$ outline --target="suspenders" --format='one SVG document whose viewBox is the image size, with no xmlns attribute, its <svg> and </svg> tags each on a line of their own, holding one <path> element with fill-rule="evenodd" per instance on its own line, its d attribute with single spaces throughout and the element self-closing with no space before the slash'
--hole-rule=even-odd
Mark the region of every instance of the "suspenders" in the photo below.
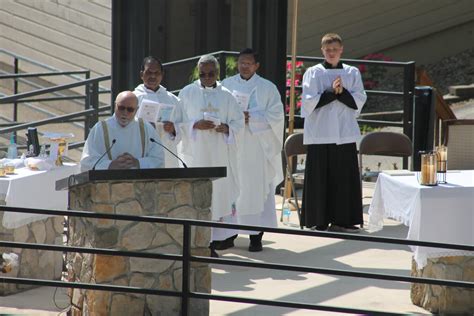
<svg viewBox="0 0 474 316">
<path fill-rule="evenodd" d="M 141 157 L 143 158 L 145 153 L 145 129 L 144 122 L 142 118 L 138 119 L 139 124 L 141 140 L 142 148 L 142 153 Z M 105 150 L 106 150 L 111 147 L 110 146 L 110 141 L 109 136 L 108 127 L 105 121 L 101 121 L 102 128 L 103 130 L 105 146 Z M 112 156 L 110 151 L 107 152 L 109 160 L 112 160 Z"/>
</svg>

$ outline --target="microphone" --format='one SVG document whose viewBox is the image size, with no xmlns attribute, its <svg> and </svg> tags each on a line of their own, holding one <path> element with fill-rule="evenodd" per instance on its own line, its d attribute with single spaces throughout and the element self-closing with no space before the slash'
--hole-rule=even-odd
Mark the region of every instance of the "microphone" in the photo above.
<svg viewBox="0 0 474 316">
<path fill-rule="evenodd" d="M 112 143 L 108 149 L 103 153 L 93 166 L 92 170 L 96 170 L 95 169 L 97 165 L 102 159 L 106 154 L 108 154 L 116 142 L 116 139 L 114 139 L 113 138 Z"/>
<path fill-rule="evenodd" d="M 153 138 L 150 138 L 150 141 L 157 144 L 161 146 L 169 152 L 169 153 L 175 157 L 183 164 L 184 168 L 188 168 L 184 161 L 170 150 L 165 146 L 162 144 L 158 142 Z"/>
</svg>

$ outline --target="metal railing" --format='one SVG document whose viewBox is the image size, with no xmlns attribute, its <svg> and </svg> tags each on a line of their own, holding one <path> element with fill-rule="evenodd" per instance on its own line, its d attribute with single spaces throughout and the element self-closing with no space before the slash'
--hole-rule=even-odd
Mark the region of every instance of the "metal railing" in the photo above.
<svg viewBox="0 0 474 316">
<path fill-rule="evenodd" d="M 94 122 L 98 122 L 98 117 L 100 113 L 109 109 L 109 106 L 101 106 L 98 97 L 99 94 L 110 93 L 110 90 L 99 86 L 99 82 L 110 80 L 110 76 L 104 76 L 90 79 L 90 70 L 61 71 L 55 68 L 20 55 L 16 54 L 4 49 L 0 49 L 0 54 L 4 54 L 13 58 L 13 73 L 0 74 L 0 80 L 5 79 L 13 79 L 13 95 L 0 97 L 0 104 L 13 104 L 13 113 L 11 122 L 0 124 L 0 134 L 11 132 L 15 133 L 20 130 L 30 127 L 45 125 L 53 123 L 69 123 L 78 124 L 78 122 L 84 122 L 79 127 L 84 128 L 84 139 L 86 139 L 89 131 Z M 54 113 L 43 109 L 32 104 L 34 102 L 57 101 L 65 101 L 63 100 L 71 101 L 84 106 L 84 111 L 75 112 L 58 116 Z M 52 118 L 32 122 L 24 123 L 18 121 L 18 105 L 22 103 L 33 109 L 44 113 Z M 29 79 L 33 78 L 37 79 L 43 77 L 51 77 L 54 76 L 64 76 L 77 81 L 73 83 L 47 87 L 44 87 Z M 20 73 L 20 61 L 27 63 L 46 70 L 45 72 L 24 73 Z M 84 94 L 67 95 L 61 92 L 61 91 L 84 87 Z M 37 90 L 20 93 L 18 83 L 22 82 L 36 89 Z M 72 148 L 76 147 L 84 141 L 73 144 Z M 43 96 L 51 93 L 54 96 Z M 26 146 L 18 146 L 21 150 Z"/>
<path fill-rule="evenodd" d="M 374 90 L 366 89 L 367 96 L 384 96 L 401 99 L 403 104 L 402 108 L 403 116 L 402 122 L 398 122 L 383 120 L 358 119 L 358 123 L 376 126 L 389 126 L 402 127 L 405 134 L 412 140 L 412 121 L 415 83 L 415 62 L 411 61 L 407 62 L 383 61 L 359 59 L 341 59 L 342 62 L 355 66 L 360 65 L 369 65 L 388 68 L 402 69 L 403 73 L 403 84 L 402 91 L 392 91 Z M 209 53 L 218 59 L 220 67 L 220 78 L 227 78 L 227 72 L 226 61 L 227 57 L 237 57 L 239 53 L 234 51 L 216 51 L 218 52 Z M 186 64 L 191 64 L 189 73 L 191 73 L 197 62 L 200 56 L 188 58 L 162 64 L 168 73 L 174 67 Z M 318 63 L 325 60 L 321 57 L 297 56 L 297 61 L 313 63 Z M 301 84 L 295 87 L 298 91 L 302 89 Z M 291 61 L 291 56 L 287 56 L 287 61 Z M 180 90 L 172 90 L 176 95 Z M 289 86 L 285 87 L 289 92 Z"/>
<path fill-rule="evenodd" d="M 40 126 L 55 123 L 66 123 L 74 121 L 73 119 L 83 117 L 84 127 L 84 139 L 86 139 L 90 130 L 98 121 L 99 112 L 110 110 L 110 106 L 99 106 L 99 82 L 110 80 L 112 76 L 108 75 L 72 83 L 55 86 L 17 94 L 0 98 L 0 104 L 14 103 L 21 101 L 28 102 L 42 100 L 41 98 L 35 99 L 30 98 L 41 95 L 54 92 L 83 86 L 86 87 L 85 104 L 85 110 L 36 121 L 14 125 L 8 127 L 0 128 L 0 134 L 4 133 L 15 132 L 30 127 Z"/>
<path fill-rule="evenodd" d="M 183 226 L 182 255 L 117 250 L 113 249 L 92 248 L 0 241 L 0 247 L 30 249 L 97 254 L 166 260 L 181 261 L 183 269 L 182 276 L 182 291 L 174 291 L 124 286 L 84 283 L 9 277 L 0 277 L 0 282 L 18 284 L 107 291 L 170 296 L 181 298 L 181 315 L 191 315 L 189 304 L 189 299 L 201 299 L 272 306 L 333 312 L 378 315 L 404 315 L 382 311 L 348 308 L 288 301 L 282 301 L 210 294 L 190 291 L 190 268 L 192 262 L 277 270 L 361 278 L 365 279 L 384 280 L 409 283 L 417 283 L 474 289 L 474 282 L 458 281 L 420 277 L 412 277 L 390 274 L 362 272 L 307 266 L 260 262 L 233 259 L 196 256 L 191 254 L 191 226 L 237 229 L 290 235 L 327 238 L 402 245 L 411 245 L 469 251 L 474 251 L 474 246 L 418 241 L 385 237 L 378 237 L 349 234 L 300 230 L 292 229 L 272 228 L 256 226 L 228 224 L 210 221 L 179 219 L 165 217 L 124 215 L 70 210 L 66 211 L 20 208 L 0 206 L 0 211 L 9 211 L 26 213 L 114 220 L 172 224 Z"/>
<path fill-rule="evenodd" d="M 359 123 L 374 126 L 394 126 L 403 128 L 403 133 L 412 139 L 413 128 L 412 123 L 415 80 L 415 62 L 409 62 L 377 61 L 369 60 L 342 59 L 343 62 L 353 65 L 370 65 L 391 68 L 398 68 L 403 70 L 403 87 L 402 91 L 390 91 L 366 90 L 367 95 L 380 96 L 385 96 L 393 98 L 401 98 L 403 103 L 402 122 L 398 122 L 382 120 L 358 119 Z M 0 124 L 0 126 L 11 126 L 17 124 L 17 118 L 16 109 L 18 103 L 29 102 L 85 99 L 85 111 L 96 106 L 90 102 L 95 102 L 98 94 L 111 92 L 94 85 L 96 81 L 87 79 L 82 81 L 82 84 L 68 84 L 56 87 L 39 89 L 35 92 L 25 93 L 17 93 L 17 87 L 14 87 L 14 96 L 0 98 L 0 104 L 9 103 L 13 103 L 15 109 L 12 123 Z M 0 53 L 4 53 L 10 55 L 15 58 L 15 74 L 0 75 L 0 79 L 14 79 L 15 85 L 19 79 L 43 76 L 66 75 L 77 78 L 76 74 L 82 74 L 86 73 L 86 77 L 90 76 L 90 72 L 84 70 L 78 71 L 69 71 L 63 72 L 56 69 L 4 50 L 0 50 Z M 64 96 L 29 98 L 28 97 L 38 96 L 48 93 L 54 93 L 64 89 L 68 89 L 81 86 L 83 84 L 85 88 L 85 96 Z M 24 60 L 52 71 L 51 72 L 24 74 L 18 74 L 18 60 Z M 228 57 L 237 57 L 239 52 L 227 51 L 218 51 L 211 53 L 219 60 L 220 68 L 220 78 L 225 78 L 227 75 L 226 61 Z M 190 65 L 190 74 L 200 56 L 196 56 L 162 64 L 168 72 L 172 72 L 173 67 L 177 67 L 188 64 Z M 82 111 L 82 115 L 87 115 L 84 121 L 84 136 L 87 137 L 89 129 L 91 128 L 90 124 L 98 120 L 90 115 L 90 113 Z M 315 63 L 325 60 L 320 57 L 298 56 L 297 60 L 302 62 Z M 109 80 L 110 76 L 98 77 L 97 83 L 104 80 Z M 16 131 L 21 128 L 15 128 L 11 129 L 0 129 L 0 133 L 8 131 Z M 72 117 L 64 116 L 64 119 L 72 119 L 76 117 L 73 112 Z M 180 90 L 172 90 L 173 93 L 178 94 Z M 61 120 L 54 120 L 50 122 L 61 122 Z M 301 86 L 297 86 L 297 90 L 301 90 Z M 49 124 L 46 119 L 42 123 Z M 287 60 L 292 59 L 288 55 Z"/>
</svg>

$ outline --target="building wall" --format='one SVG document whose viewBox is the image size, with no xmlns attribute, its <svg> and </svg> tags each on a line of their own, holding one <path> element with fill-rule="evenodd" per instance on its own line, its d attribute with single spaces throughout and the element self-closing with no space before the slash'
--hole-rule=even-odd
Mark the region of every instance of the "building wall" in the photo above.
<svg viewBox="0 0 474 316">
<path fill-rule="evenodd" d="M 297 55 L 320 56 L 320 37 L 327 32 L 338 32 L 343 36 L 345 47 L 345 58 L 359 58 L 370 53 L 382 52 L 396 60 L 414 60 L 419 64 L 435 62 L 443 57 L 474 47 L 474 6 L 472 0 L 399 0 L 395 1 L 367 0 L 299 0 Z M 111 74 L 111 0 L 1 0 L 0 15 L 0 47 L 63 70 L 88 68 L 92 70 L 92 76 Z M 179 40 L 171 42 L 165 50 L 169 60 L 191 57 L 195 54 L 196 39 L 186 34 L 192 32 L 193 24 L 181 22 L 195 18 L 197 1 L 189 0 L 165 1 L 166 12 L 169 19 L 165 38 L 181 36 Z M 232 0 L 230 27 L 231 31 L 230 46 L 221 49 L 239 50 L 247 44 L 247 0 Z M 288 53 L 290 53 L 292 4 L 289 0 L 288 39 Z M 12 59 L 0 53 L 0 62 L 12 63 Z M 37 71 L 40 69 L 25 65 L 27 71 Z"/>
<path fill-rule="evenodd" d="M 320 39 L 325 33 L 332 32 L 338 33 L 343 37 L 344 45 L 344 55 L 348 58 L 359 58 L 371 53 L 382 52 L 396 60 L 403 61 L 414 60 L 419 64 L 435 62 L 443 57 L 458 53 L 474 46 L 474 4 L 472 0 L 402 0 L 392 1 L 370 0 L 299 0 L 298 17 L 297 55 L 320 56 Z M 293 11 L 293 0 L 289 0 L 288 47 L 288 53 L 290 53 L 292 15 Z"/>
<path fill-rule="evenodd" d="M 92 69 L 92 76 L 110 74 L 111 70 L 110 64 L 111 58 L 111 1 L 107 0 L 32 0 L 1 0 L 0 15 L 1 43 L 0 47 L 18 54 L 62 70 Z M 45 71 L 29 64 L 20 62 L 20 66 L 27 71 Z M 11 64 L 13 60 L 0 53 L 1 61 Z"/>
</svg>

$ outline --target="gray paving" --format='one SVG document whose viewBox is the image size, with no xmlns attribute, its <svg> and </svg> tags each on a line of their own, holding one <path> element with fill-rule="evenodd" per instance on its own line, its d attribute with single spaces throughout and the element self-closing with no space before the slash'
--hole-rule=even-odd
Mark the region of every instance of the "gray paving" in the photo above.
<svg viewBox="0 0 474 316">
<path fill-rule="evenodd" d="M 219 265 L 212 265 L 212 293 L 214 294 L 308 303 L 353 308 L 413 314 L 429 314 L 424 310 L 412 304 L 410 300 L 410 285 L 406 283 L 334 276 L 317 274 L 286 272 Z M 397 274 L 405 276 L 410 275 L 411 253 L 407 246 L 389 245 L 348 241 L 337 239 L 291 236 L 266 233 L 264 237 L 264 250 L 259 253 L 247 252 L 248 240 L 247 236 L 238 236 L 235 248 L 220 252 L 223 258 L 233 258 L 263 262 L 269 262 L 326 268 L 378 273 Z M 0 314 L 55 315 L 61 314 L 61 308 L 67 306 L 66 290 L 43 287 L 18 294 L 0 298 Z M 338 313 L 321 312 L 211 301 L 210 306 L 211 315 L 231 315 L 235 316 L 262 315 L 338 315 Z M 408 228 L 395 221 L 386 220 L 383 231 L 375 233 L 363 230 L 362 234 L 405 238 Z M 364 202 L 367 206 L 373 191 L 373 184 L 364 184 Z M 290 220 L 293 226 L 280 226 L 287 228 L 297 229 L 297 212 L 292 212 Z M 281 204 L 281 198 L 277 196 L 277 209 Z M 363 215 L 367 222 L 367 214 Z"/>
</svg>

